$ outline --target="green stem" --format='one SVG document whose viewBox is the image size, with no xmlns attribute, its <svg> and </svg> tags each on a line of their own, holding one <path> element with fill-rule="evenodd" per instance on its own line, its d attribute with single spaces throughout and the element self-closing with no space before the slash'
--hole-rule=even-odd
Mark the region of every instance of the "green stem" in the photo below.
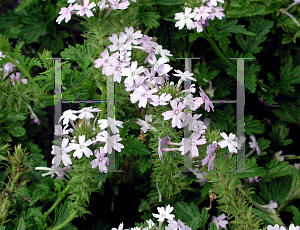
<svg viewBox="0 0 300 230">
<path fill-rule="evenodd" d="M 69 217 L 69 218 L 64 221 L 63 223 L 56 227 L 52 228 L 49 229 L 53 230 L 58 230 L 64 228 L 66 226 L 76 217 L 77 211 L 73 211 Z"/>
<path fill-rule="evenodd" d="M 10 186 L 9 193 L 11 194 L 13 192 L 14 188 L 14 186 L 19 178 L 22 174 L 23 173 L 17 173 L 12 182 Z"/>
<path fill-rule="evenodd" d="M 6 56 L 10 61 L 10 62 L 16 66 L 17 66 L 17 67 L 22 73 L 26 75 L 26 76 L 38 90 L 42 95 L 44 92 L 42 90 L 31 76 L 28 72 L 28 71 L 23 68 L 23 66 L 22 66 L 9 55 L 6 55 Z"/>
<path fill-rule="evenodd" d="M 204 37 L 210 44 L 217 55 L 230 67 L 237 69 L 237 66 L 233 64 L 233 63 L 229 61 L 229 59 L 225 57 L 216 44 L 210 36 L 206 33 L 205 29 L 204 28 L 202 34 L 203 32 Z"/>
<path fill-rule="evenodd" d="M 146 35 L 149 33 L 150 29 L 150 27 L 147 27 L 145 31 L 144 30 L 143 34 Z"/>
<path fill-rule="evenodd" d="M 71 185 L 67 185 L 65 189 L 60 193 L 58 198 L 55 202 L 50 208 L 47 212 L 44 213 L 44 215 L 45 217 L 49 215 L 50 215 L 51 212 L 54 211 L 54 210 L 61 202 L 68 194 L 71 187 L 69 186 Z"/>
<path fill-rule="evenodd" d="M 278 213 L 283 209 L 289 204 L 291 203 L 289 202 L 293 201 L 289 199 L 287 200 L 286 200 L 281 204 L 277 210 Z"/>
</svg>

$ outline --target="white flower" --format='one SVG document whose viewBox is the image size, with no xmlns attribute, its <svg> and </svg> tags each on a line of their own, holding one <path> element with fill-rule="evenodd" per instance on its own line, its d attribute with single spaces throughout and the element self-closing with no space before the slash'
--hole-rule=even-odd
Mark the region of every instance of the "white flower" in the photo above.
<svg viewBox="0 0 300 230">
<path fill-rule="evenodd" d="M 70 139 L 64 138 L 61 144 L 61 147 L 60 147 L 53 145 L 52 148 L 51 154 L 56 156 L 52 159 L 52 164 L 54 164 L 56 168 L 57 167 L 60 165 L 61 161 L 62 161 L 65 166 L 67 166 L 72 164 L 72 162 L 69 155 L 67 153 L 71 151 L 72 149 L 69 147 L 67 147 L 69 140 Z"/>
<path fill-rule="evenodd" d="M 236 141 L 234 141 L 236 137 L 237 136 L 231 133 L 229 134 L 229 138 L 225 132 L 222 133 L 219 134 L 226 140 L 224 140 L 219 142 L 218 145 L 222 148 L 226 147 L 227 146 L 228 146 L 229 152 L 234 153 L 232 152 L 237 153 L 237 149 L 235 148 L 239 148 L 238 149 L 242 146 Z"/>
<path fill-rule="evenodd" d="M 70 146 L 71 149 L 72 147 L 72 150 L 77 150 L 73 153 L 73 157 L 78 157 L 79 159 L 83 156 L 83 152 L 85 154 L 87 158 L 88 158 L 93 155 L 92 151 L 88 148 L 86 147 L 88 146 L 92 144 L 93 144 L 93 140 L 92 142 L 90 139 L 85 142 L 85 137 L 86 136 L 83 135 L 79 136 L 79 144 L 75 143 L 71 143 Z"/>
<path fill-rule="evenodd" d="M 62 119 L 63 121 L 63 125 L 68 125 L 69 123 L 70 118 L 71 120 L 74 121 L 77 119 L 77 116 L 73 114 L 77 113 L 79 112 L 74 110 L 68 109 L 70 110 L 65 111 L 61 117 L 60 118 L 58 122 L 59 123 Z"/>
<path fill-rule="evenodd" d="M 107 131 L 102 131 L 98 136 L 97 134 L 96 140 L 99 141 L 106 143 L 104 147 L 105 154 L 106 153 L 112 154 L 112 149 L 113 147 L 116 151 L 121 152 L 121 148 L 124 148 L 124 145 L 120 143 L 118 143 L 116 142 L 123 140 L 121 139 L 119 134 L 113 135 L 112 134 L 111 138 Z"/>
<path fill-rule="evenodd" d="M 192 8 L 185 7 L 185 13 L 176 13 L 174 19 L 180 21 L 176 22 L 175 27 L 179 27 L 179 31 L 180 30 L 184 27 L 185 23 L 188 29 L 192 29 L 195 28 L 194 22 L 190 19 L 193 18 L 197 15 L 196 14 L 195 12 L 191 13 Z"/>
<path fill-rule="evenodd" d="M 80 109 L 78 113 L 81 113 L 78 116 L 78 118 L 82 119 L 86 118 L 84 119 L 88 120 L 91 118 L 94 118 L 94 115 L 90 112 L 100 112 L 101 110 L 97 108 L 89 107 L 85 107 L 81 109 L 81 111 Z"/>
<path fill-rule="evenodd" d="M 113 230 L 123 230 L 123 222 L 119 225 L 118 229 L 114 228 L 110 229 Z"/>
<path fill-rule="evenodd" d="M 141 130 L 145 133 L 149 130 L 147 129 L 156 129 L 148 123 L 149 122 L 147 121 L 152 122 L 152 115 L 145 115 L 145 120 L 143 120 L 139 118 L 138 117 L 138 121 L 136 122 L 134 122 L 141 126 Z"/>
<path fill-rule="evenodd" d="M 101 130 L 103 130 L 109 126 L 110 126 L 111 129 L 114 134 L 119 133 L 119 128 L 118 130 L 117 126 L 123 128 L 122 121 L 117 121 L 114 119 L 110 117 L 107 118 L 109 119 L 102 119 L 98 120 L 99 128 L 100 126 Z"/>
<path fill-rule="evenodd" d="M 151 214 L 156 218 L 158 218 L 157 222 L 163 222 L 164 220 L 165 219 L 172 220 L 176 217 L 175 216 L 174 214 L 170 214 L 173 210 L 174 208 L 169 205 L 166 208 L 166 209 L 163 207 L 157 207 L 157 209 L 159 213 L 160 214 Z"/>
</svg>

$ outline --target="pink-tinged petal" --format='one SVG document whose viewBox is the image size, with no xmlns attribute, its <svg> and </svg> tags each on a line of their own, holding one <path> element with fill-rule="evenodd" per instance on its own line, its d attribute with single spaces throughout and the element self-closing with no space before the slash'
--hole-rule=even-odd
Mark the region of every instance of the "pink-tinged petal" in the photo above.
<svg viewBox="0 0 300 230">
<path fill-rule="evenodd" d="M 85 137 L 86 136 L 83 135 L 79 136 L 79 144 L 82 145 L 83 145 L 85 141 Z"/>
<path fill-rule="evenodd" d="M 161 114 L 164 116 L 164 120 L 168 120 L 172 118 L 174 113 L 172 112 L 174 111 L 167 111 Z"/>
<path fill-rule="evenodd" d="M 224 132 L 220 133 L 220 134 L 226 141 L 228 138 L 228 137 L 226 133 Z"/>
<path fill-rule="evenodd" d="M 237 153 L 237 149 L 233 147 L 235 146 L 231 145 L 228 145 L 228 148 L 231 153 L 233 153 L 231 152 Z"/>
</svg>

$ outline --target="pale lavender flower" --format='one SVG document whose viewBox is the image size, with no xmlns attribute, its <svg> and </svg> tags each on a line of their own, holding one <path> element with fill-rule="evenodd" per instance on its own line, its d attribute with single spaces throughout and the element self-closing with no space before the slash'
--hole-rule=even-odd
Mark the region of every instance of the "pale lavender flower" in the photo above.
<svg viewBox="0 0 300 230">
<path fill-rule="evenodd" d="M 59 166 L 62 161 L 64 165 L 67 166 L 72 164 L 72 162 L 69 155 L 67 153 L 73 150 L 70 147 L 70 146 L 67 147 L 69 140 L 66 138 L 65 137 L 62 141 L 61 146 L 62 147 L 60 147 L 53 145 L 52 148 L 51 154 L 56 156 L 52 159 L 52 164 L 54 164 L 56 168 L 57 167 Z"/>
<path fill-rule="evenodd" d="M 110 52 L 113 52 L 119 50 L 119 51 L 126 50 L 131 50 L 132 48 L 130 44 L 126 43 L 125 43 L 127 39 L 127 35 L 125 33 L 121 32 L 120 33 L 119 39 L 118 37 L 114 32 L 110 38 L 109 36 L 109 40 L 114 44 L 108 46 L 108 47 L 110 50 Z"/>
<path fill-rule="evenodd" d="M 136 88 L 132 94 L 130 94 L 130 101 L 133 103 L 137 103 L 135 102 L 139 101 L 138 107 L 141 108 L 145 108 L 147 104 L 148 99 L 151 99 L 153 95 L 151 94 L 158 92 L 158 91 L 159 90 L 155 89 L 150 90 L 143 86 L 138 86 L 140 87 Z"/>
<path fill-rule="evenodd" d="M 269 225 L 268 224 L 267 230 L 286 230 L 285 227 L 281 226 L 281 227 L 277 224 L 273 226 Z"/>
<path fill-rule="evenodd" d="M 134 29 L 131 25 L 131 27 L 125 27 L 125 31 L 127 36 L 127 43 L 130 44 L 138 45 L 140 43 L 136 40 L 139 39 L 143 36 L 143 35 L 140 30 L 135 32 L 134 34 Z"/>
<path fill-rule="evenodd" d="M 252 141 L 253 142 L 249 142 L 250 148 L 255 148 L 257 152 L 258 155 L 261 155 L 261 151 L 254 135 L 251 135 L 250 137 Z"/>
<path fill-rule="evenodd" d="M 201 92 L 200 93 L 201 98 L 205 101 L 205 110 L 208 112 L 210 112 L 210 106 L 211 108 L 214 112 L 214 107 L 212 103 L 208 97 L 204 92 L 201 87 L 201 85 L 199 88 Z"/>
<path fill-rule="evenodd" d="M 113 66 L 107 66 L 106 71 L 106 75 L 110 75 L 108 76 L 114 75 L 113 81 L 116 82 L 120 83 L 122 78 L 122 72 L 125 67 L 128 66 L 129 63 L 125 63 L 118 61 L 116 61 Z"/>
<path fill-rule="evenodd" d="M 213 216 L 212 219 L 212 221 L 216 224 L 217 228 L 218 230 L 219 228 L 220 227 L 225 228 L 226 230 L 226 226 L 228 223 L 228 221 L 224 220 L 226 217 L 226 216 L 223 212 L 223 214 L 217 217 Z M 208 225 L 210 226 L 212 222 Z"/>
<path fill-rule="evenodd" d="M 151 104 L 156 107 L 156 106 L 161 105 L 165 106 L 166 105 L 167 105 L 169 101 L 170 101 L 172 97 L 170 93 L 169 94 L 163 93 L 159 96 L 157 95 L 153 95 L 151 99 L 154 101 L 150 102 L 150 104 Z"/>
<path fill-rule="evenodd" d="M 158 66 L 156 70 L 156 71 L 158 74 L 158 76 L 167 75 L 168 72 L 174 68 L 172 67 L 168 64 L 162 64 Z"/>
<path fill-rule="evenodd" d="M 168 226 L 164 229 L 167 230 L 176 230 L 174 229 L 178 230 L 176 229 L 183 230 L 192 230 L 191 228 L 185 225 L 185 223 L 178 219 L 178 221 L 172 220 L 168 220 Z"/>
<path fill-rule="evenodd" d="M 203 115 L 201 114 L 194 114 L 194 116 L 190 113 L 188 113 L 185 118 L 184 121 L 183 126 L 189 125 L 189 131 L 191 131 L 193 127 L 193 124 L 199 120 L 196 119 L 198 119 Z"/>
<path fill-rule="evenodd" d="M 69 175 L 67 175 L 66 171 L 71 169 L 71 166 L 68 166 L 63 168 L 59 167 L 55 167 L 53 164 L 51 168 L 45 167 L 35 167 L 35 170 L 42 170 L 49 171 L 49 172 L 42 174 L 42 177 L 49 175 L 51 175 L 52 178 L 55 175 L 53 174 L 57 174 L 58 177 L 55 179 L 60 180 L 62 180 L 65 175 L 68 179 L 70 179 Z"/>
<path fill-rule="evenodd" d="M 106 157 L 105 156 L 105 152 L 103 147 L 100 147 L 100 152 L 96 148 L 95 153 L 96 159 L 93 160 L 89 163 L 93 166 L 91 167 L 94 168 L 99 167 L 99 171 L 102 172 L 107 173 L 107 164 L 109 159 Z"/>
<path fill-rule="evenodd" d="M 210 0 L 210 4 L 214 6 L 217 6 L 217 2 L 224 3 L 225 3 L 224 0 Z"/>
<path fill-rule="evenodd" d="M 89 0 L 84 0 L 84 6 L 78 5 L 78 4 L 75 6 L 73 7 L 77 10 L 78 10 L 77 14 L 81 16 L 82 16 L 86 15 L 89 19 L 92 16 L 94 16 L 91 10 L 93 8 L 96 6 L 95 2 L 93 2 L 89 4 Z"/>
<path fill-rule="evenodd" d="M 128 7 L 130 4 L 130 2 L 126 0 L 123 0 L 120 4 L 120 1 L 118 0 L 108 0 L 111 4 L 111 8 L 114 9 L 124 9 L 128 8 Z"/>
<path fill-rule="evenodd" d="M 170 105 L 171 104 L 173 110 L 164 112 L 161 114 L 164 116 L 164 120 L 168 120 L 172 118 L 172 126 L 174 129 L 177 125 L 178 128 L 182 128 L 182 121 L 184 117 L 184 112 L 182 112 L 185 106 L 183 103 L 179 102 L 178 106 L 177 104 L 177 100 L 173 99 L 175 100 L 170 101 Z"/>
<path fill-rule="evenodd" d="M 123 128 L 123 122 L 121 121 L 115 120 L 115 118 L 108 117 L 107 119 L 102 119 L 98 120 L 99 128 L 100 126 L 101 130 L 103 130 L 109 126 L 110 126 L 111 130 L 113 133 L 114 134 L 119 133 L 119 128 L 118 130 L 117 126 Z"/>
<path fill-rule="evenodd" d="M 188 151 L 190 151 L 190 155 L 191 157 L 195 157 L 199 156 L 199 151 L 197 146 L 200 145 L 207 144 L 206 139 L 203 138 L 199 139 L 201 135 L 202 134 L 196 133 L 193 134 L 191 139 L 187 138 L 183 138 L 180 144 L 182 145 L 179 149 L 180 152 L 181 150 L 181 155 L 185 155 Z"/>
<path fill-rule="evenodd" d="M 159 66 L 168 62 L 168 59 L 164 56 L 161 57 L 157 60 L 155 55 L 153 55 L 151 59 L 150 57 L 148 61 L 152 66 L 153 64 L 154 71 L 158 71 L 157 70 Z"/>
<path fill-rule="evenodd" d="M 57 23 L 59 24 L 65 19 L 66 24 L 71 18 L 71 14 L 72 12 L 78 4 L 76 3 L 75 5 L 69 4 L 68 8 L 64 7 L 62 7 L 59 13 L 60 15 L 56 20 Z"/>
<path fill-rule="evenodd" d="M 97 135 L 97 141 L 100 141 L 105 143 L 104 149 L 105 153 L 107 153 L 111 154 L 112 153 L 112 149 L 113 147 L 116 151 L 121 152 L 121 148 L 124 148 L 124 145 L 120 143 L 117 143 L 117 142 L 122 140 L 122 137 L 121 139 L 119 134 L 118 134 L 110 136 L 107 131 L 103 131 L 99 134 L 101 135 Z"/>
<path fill-rule="evenodd" d="M 202 164 L 203 167 L 205 165 L 208 164 L 208 171 L 213 170 L 214 166 L 214 161 L 216 157 L 216 155 L 215 150 L 217 146 L 217 142 L 214 141 L 211 146 L 211 144 L 210 143 L 207 147 L 207 151 L 206 149 L 207 156 L 205 158 L 201 160 Z"/>
<path fill-rule="evenodd" d="M 197 7 L 194 8 L 194 12 L 196 12 L 197 13 L 195 17 L 193 18 L 198 21 L 201 19 L 205 20 L 206 19 L 209 17 L 209 14 L 211 10 L 209 7 L 205 6 L 202 6 L 200 7 L 199 8 Z"/>
<path fill-rule="evenodd" d="M 257 183 L 262 179 L 257 178 L 260 176 L 255 176 L 255 178 L 251 178 L 251 177 L 248 178 L 249 182 L 249 183 L 253 183 L 255 180 L 255 183 Z"/>
<path fill-rule="evenodd" d="M 136 122 L 134 122 L 141 126 L 141 131 L 142 129 L 143 133 L 145 133 L 149 130 L 147 129 L 156 129 L 148 123 L 147 122 L 146 116 L 147 116 L 149 115 L 145 115 L 145 121 L 139 118 L 138 117 L 138 121 Z M 150 114 L 151 118 L 150 123 L 152 120 L 152 114 L 151 116 Z"/>
<path fill-rule="evenodd" d="M 221 18 L 226 16 L 225 15 L 223 12 L 220 12 L 224 10 L 223 7 L 219 6 L 218 7 L 214 7 L 213 5 L 208 2 L 207 4 L 210 9 L 210 14 L 208 18 L 212 20 L 216 17 L 219 19 L 223 19 Z"/>
</svg>

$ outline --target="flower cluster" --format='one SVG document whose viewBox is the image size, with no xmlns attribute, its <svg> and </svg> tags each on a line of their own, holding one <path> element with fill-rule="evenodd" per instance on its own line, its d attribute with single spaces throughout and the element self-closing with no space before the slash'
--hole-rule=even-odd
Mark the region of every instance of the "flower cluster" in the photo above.
<svg viewBox="0 0 300 230">
<path fill-rule="evenodd" d="M 62 163 L 67 169 L 71 169 L 72 161 L 71 157 L 81 159 L 84 155 L 88 158 L 94 156 L 96 159 L 91 160 L 90 164 L 92 168 L 98 167 L 99 171 L 102 172 L 107 173 L 107 166 L 109 162 L 105 154 L 111 154 L 113 149 L 119 152 L 125 147 L 118 142 L 122 140 L 119 134 L 119 130 L 116 126 L 123 128 L 121 121 L 115 121 L 111 118 L 98 120 L 100 131 L 101 132 L 95 133 L 95 138 L 86 140 L 86 136 L 84 135 L 75 136 L 72 138 L 67 134 L 72 133 L 76 130 L 74 122 L 77 118 L 85 120 L 87 126 L 89 127 L 91 118 L 95 118 L 92 112 L 100 112 L 101 110 L 97 108 L 86 107 L 78 111 L 72 110 L 65 111 L 58 121 L 62 121 L 65 126 L 62 130 L 61 126 L 57 128 L 55 134 L 64 137 L 60 146 L 53 145 L 51 154 L 54 155 L 51 168 L 43 167 L 37 167 L 36 170 L 46 170 L 50 171 L 47 175 L 50 173 L 52 177 L 55 173 L 60 176 L 56 179 L 61 179 L 63 175 L 60 167 Z M 90 147 L 97 144 L 105 146 L 101 146 L 93 152 Z M 108 132 L 105 130 L 109 125 L 114 135 L 110 136 Z M 67 129 L 70 123 L 74 129 Z M 82 127 L 80 123 L 78 127 Z M 94 127 L 93 131 L 97 130 Z"/>
<path fill-rule="evenodd" d="M 222 17 L 226 17 L 222 11 L 224 10 L 221 6 L 217 6 L 217 1 L 224 4 L 224 0 L 211 0 L 207 2 L 207 6 L 204 5 L 199 7 L 195 7 L 192 13 L 192 8 L 187 7 L 185 8 L 185 12 L 177 13 L 176 12 L 174 20 L 178 20 L 175 25 L 175 27 L 178 27 L 180 31 L 185 25 L 186 25 L 189 30 L 197 28 L 197 32 L 199 33 L 203 31 L 203 26 L 209 26 L 208 19 L 213 20 L 216 16 L 218 19 L 222 19 Z"/>
<path fill-rule="evenodd" d="M 94 16 L 93 11 L 95 10 L 96 4 L 95 2 L 89 2 L 89 0 L 83 0 L 83 4 L 80 0 L 68 0 L 69 6 L 67 7 L 62 7 L 59 13 L 60 15 L 56 20 L 56 21 L 59 25 L 64 19 L 66 23 L 71 19 L 71 14 L 76 14 L 82 16 L 86 15 L 89 18 L 93 16 Z M 111 10 L 116 9 L 127 9 L 130 4 L 131 3 L 127 0 L 120 2 L 120 0 L 101 0 L 97 5 L 101 11 L 108 8 L 108 14 Z M 76 3 L 73 6 L 72 3 Z M 136 0 L 131 1 L 136 2 Z"/>
</svg>

